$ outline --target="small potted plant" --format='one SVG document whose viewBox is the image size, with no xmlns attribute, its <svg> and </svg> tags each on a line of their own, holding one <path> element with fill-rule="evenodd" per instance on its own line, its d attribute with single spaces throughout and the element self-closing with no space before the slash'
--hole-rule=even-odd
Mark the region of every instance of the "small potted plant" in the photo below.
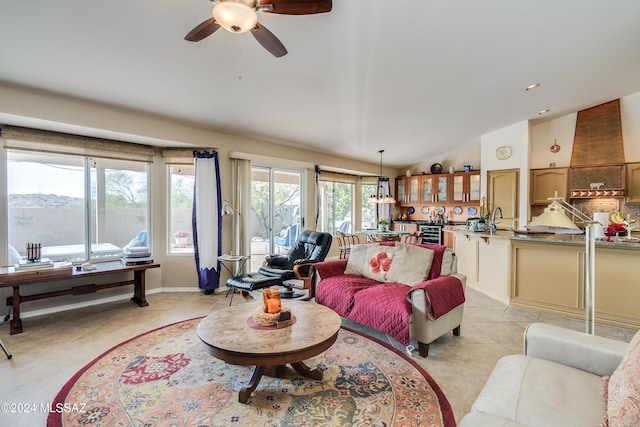
<svg viewBox="0 0 640 427">
<path fill-rule="evenodd" d="M 384 219 L 378 219 L 377 222 L 379 231 L 387 231 L 388 223 L 389 225 L 388 220 Z"/>
<path fill-rule="evenodd" d="M 488 219 L 488 216 L 481 216 L 477 217 L 471 217 L 467 218 L 466 223 L 466 227 L 468 230 L 475 231 L 485 231 L 486 229 L 486 223 Z"/>
<path fill-rule="evenodd" d="M 174 237 L 176 242 L 177 247 L 184 247 L 187 245 L 188 237 L 190 236 L 190 232 L 185 230 L 181 230 L 174 233 Z"/>
</svg>

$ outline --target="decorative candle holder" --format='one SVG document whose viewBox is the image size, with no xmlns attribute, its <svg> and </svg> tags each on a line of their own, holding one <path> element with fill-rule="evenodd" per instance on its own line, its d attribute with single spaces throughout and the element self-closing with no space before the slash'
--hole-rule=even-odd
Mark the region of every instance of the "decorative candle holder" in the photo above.
<svg viewBox="0 0 640 427">
<path fill-rule="evenodd" d="M 277 288 L 263 288 L 263 293 L 264 313 L 276 314 L 281 311 L 281 301 L 280 290 Z"/>
<path fill-rule="evenodd" d="M 26 256 L 28 261 L 31 262 L 36 262 L 40 261 L 41 257 L 41 244 L 39 243 L 27 243 L 26 246 Z"/>
</svg>

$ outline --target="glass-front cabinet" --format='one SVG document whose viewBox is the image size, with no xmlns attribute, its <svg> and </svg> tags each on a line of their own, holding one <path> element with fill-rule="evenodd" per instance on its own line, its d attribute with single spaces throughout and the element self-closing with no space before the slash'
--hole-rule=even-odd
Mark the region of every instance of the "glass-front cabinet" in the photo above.
<svg viewBox="0 0 640 427">
<path fill-rule="evenodd" d="M 397 206 L 414 206 L 417 204 L 425 205 L 434 204 L 459 204 L 476 205 L 480 200 L 480 171 L 474 171 L 470 172 L 466 172 L 434 174 L 406 177 L 396 177 Z"/>
<path fill-rule="evenodd" d="M 432 175 L 428 175 L 422 176 L 422 195 L 421 202 L 426 204 L 433 203 L 443 203 L 448 201 L 448 176 L 445 174 L 434 174 Z"/>
<path fill-rule="evenodd" d="M 420 180 L 417 176 L 410 177 L 396 177 L 396 187 L 397 203 L 400 205 L 408 205 L 417 204 L 419 201 L 419 186 Z"/>
<path fill-rule="evenodd" d="M 435 201 L 439 203 L 443 203 L 447 202 L 448 194 L 448 176 L 444 175 L 439 175 L 437 178 L 437 198 Z"/>
<path fill-rule="evenodd" d="M 434 195 L 433 188 L 434 184 L 434 179 L 432 175 L 423 176 L 422 185 L 422 199 L 421 199 L 423 203 L 432 203 L 434 199 Z"/>
<path fill-rule="evenodd" d="M 474 204 L 480 201 L 480 171 L 475 171 L 471 172 L 464 172 L 454 173 L 452 176 L 452 181 L 451 185 L 452 189 L 451 194 L 451 201 L 454 202 L 464 204 Z"/>
</svg>

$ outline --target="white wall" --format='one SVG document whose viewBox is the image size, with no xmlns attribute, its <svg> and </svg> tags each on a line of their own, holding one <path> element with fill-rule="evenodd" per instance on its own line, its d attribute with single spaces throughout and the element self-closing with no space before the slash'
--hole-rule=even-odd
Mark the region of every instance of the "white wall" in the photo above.
<svg viewBox="0 0 640 427">
<path fill-rule="evenodd" d="M 569 167 L 573 145 L 577 116 L 576 112 L 551 120 L 532 123 L 531 154 L 531 168 L 549 168 L 551 163 L 555 162 L 557 167 Z M 625 162 L 640 162 L 640 92 L 620 98 L 621 118 L 622 130 L 625 158 Z M 554 154 L 549 149 L 556 139 L 561 148 L 559 152 Z"/>
<path fill-rule="evenodd" d="M 481 164 L 480 160 L 481 154 L 481 144 L 477 143 L 465 147 L 442 155 L 436 158 L 428 158 L 401 171 L 399 175 L 403 175 L 408 168 L 414 176 L 423 172 L 430 173 L 431 164 L 438 163 L 442 164 L 444 172 L 448 172 L 450 166 L 453 166 L 456 172 L 463 171 L 463 165 L 472 165 L 474 169 L 479 169 Z"/>
<path fill-rule="evenodd" d="M 640 162 L 640 92 L 628 96 L 620 98 L 621 106 L 621 117 L 623 138 L 625 157 L 625 162 Z"/>
<path fill-rule="evenodd" d="M 530 126 L 528 121 L 523 121 L 493 132 L 486 134 L 481 137 L 481 162 L 482 168 L 481 177 L 481 189 L 483 195 L 486 195 L 487 189 L 487 172 L 497 170 L 516 169 L 520 169 L 519 180 L 519 189 L 520 195 L 518 228 L 523 228 L 528 216 L 529 161 L 529 144 Z M 511 157 L 504 160 L 497 159 L 495 153 L 497 148 L 502 146 L 509 146 L 511 149 Z"/>
<path fill-rule="evenodd" d="M 536 125 L 532 125 L 531 158 L 530 167 L 536 169 L 554 167 L 552 164 L 555 163 L 555 167 L 566 167 L 570 165 L 577 114 L 576 112 L 561 117 L 557 119 L 546 122 Z M 554 144 L 554 140 L 562 148 L 556 153 L 551 152 L 550 147 Z"/>
</svg>

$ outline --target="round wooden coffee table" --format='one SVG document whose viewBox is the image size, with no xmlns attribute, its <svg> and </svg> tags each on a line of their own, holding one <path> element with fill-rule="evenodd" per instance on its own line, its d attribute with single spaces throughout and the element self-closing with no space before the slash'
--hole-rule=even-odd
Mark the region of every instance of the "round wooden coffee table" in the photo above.
<svg viewBox="0 0 640 427">
<path fill-rule="evenodd" d="M 310 369 L 303 361 L 321 353 L 333 345 L 337 337 L 341 324 L 340 317 L 330 309 L 312 302 L 283 300 L 283 305 L 290 310 L 296 321 L 291 325 L 283 328 L 259 328 L 249 325 L 254 312 L 263 302 L 254 302 L 217 309 L 201 321 L 197 329 L 197 334 L 206 347 L 209 354 L 228 363 L 255 367 L 252 377 L 249 382 L 239 393 L 239 401 L 245 404 L 256 388 L 263 374 L 280 376 L 289 364 L 300 374 L 317 380 L 322 379 L 322 368 Z"/>
</svg>

